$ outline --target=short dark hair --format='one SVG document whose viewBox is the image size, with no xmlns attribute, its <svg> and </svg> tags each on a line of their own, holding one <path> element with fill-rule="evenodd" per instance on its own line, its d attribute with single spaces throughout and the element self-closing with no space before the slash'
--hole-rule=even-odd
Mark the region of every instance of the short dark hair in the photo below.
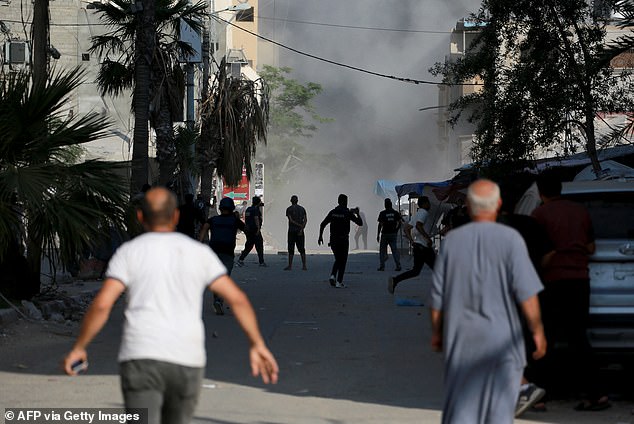
<svg viewBox="0 0 634 424">
<path fill-rule="evenodd" d="M 343 194 L 340 194 L 338 197 L 338 204 L 341 206 L 347 206 L 348 200 L 348 199 L 347 195 Z"/>
<path fill-rule="evenodd" d="M 562 183 L 560 179 L 555 175 L 551 172 L 544 172 L 537 177 L 536 182 L 540 195 L 549 198 L 557 197 L 561 195 L 562 187 Z"/>
<path fill-rule="evenodd" d="M 417 201 L 418 206 L 421 207 L 425 204 L 430 204 L 430 201 L 428 197 L 426 196 L 420 196 Z"/>
<path fill-rule="evenodd" d="M 254 196 L 252 200 L 253 205 L 257 205 L 256 206 L 260 204 L 261 202 L 261 201 L 260 197 L 256 196 Z"/>
<path fill-rule="evenodd" d="M 294 204 L 298 203 L 298 196 L 294 195 L 292 195 L 290 199 L 290 202 Z"/>
<path fill-rule="evenodd" d="M 390 198 L 385 198 L 384 203 L 385 207 L 387 208 L 391 208 L 392 206 L 392 202 Z"/>
</svg>

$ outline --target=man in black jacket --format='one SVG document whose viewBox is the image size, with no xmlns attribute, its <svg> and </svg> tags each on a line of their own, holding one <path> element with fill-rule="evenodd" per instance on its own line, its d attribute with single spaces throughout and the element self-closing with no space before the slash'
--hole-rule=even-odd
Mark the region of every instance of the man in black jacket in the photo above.
<svg viewBox="0 0 634 424">
<path fill-rule="evenodd" d="M 338 198 L 338 206 L 329 212 L 320 225 L 320 230 L 318 242 L 319 245 L 323 244 L 323 232 L 326 226 L 330 223 L 330 240 L 329 244 L 334 255 L 335 259 L 329 279 L 331 286 L 339 288 L 344 288 L 343 279 L 348 256 L 349 246 L 350 220 L 359 226 L 364 225 L 359 215 L 359 209 L 357 208 L 351 210 L 347 208 L 348 199 L 345 194 L 340 194 Z"/>
</svg>

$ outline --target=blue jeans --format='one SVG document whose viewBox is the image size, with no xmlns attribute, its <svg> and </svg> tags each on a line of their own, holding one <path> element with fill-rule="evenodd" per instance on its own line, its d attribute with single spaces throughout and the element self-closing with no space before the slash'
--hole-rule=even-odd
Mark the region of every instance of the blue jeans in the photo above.
<svg viewBox="0 0 634 424">
<path fill-rule="evenodd" d="M 386 234 L 382 233 L 380 239 L 380 247 L 379 251 L 380 257 L 380 267 L 383 268 L 388 257 L 387 250 L 388 244 L 397 268 L 400 268 L 400 253 L 397 246 L 397 234 Z"/>
</svg>

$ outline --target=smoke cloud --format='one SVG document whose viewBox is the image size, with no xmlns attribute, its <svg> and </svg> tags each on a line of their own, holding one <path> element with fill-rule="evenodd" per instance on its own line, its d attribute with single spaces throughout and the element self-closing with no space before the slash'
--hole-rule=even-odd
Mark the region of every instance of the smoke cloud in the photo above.
<svg viewBox="0 0 634 424">
<path fill-rule="evenodd" d="M 316 112 L 322 116 L 332 118 L 334 122 L 320 125 L 317 134 L 305 142 L 313 153 L 334 155 L 334 162 L 327 168 L 304 163 L 302 172 L 287 186 L 264 195 L 268 202 L 264 226 L 280 242 L 279 247 L 284 248 L 287 223 L 284 212 L 291 194 L 297 194 L 310 216 L 306 234 L 308 248 L 316 247 L 319 223 L 336 204 L 337 194 L 342 193 L 349 195 L 349 207 L 359 206 L 365 211 L 369 226 L 369 241 L 376 240 L 376 219 L 384 201 L 373 193 L 376 180 L 385 179 L 407 182 L 444 180 L 453 177 L 456 163 L 450 163 L 439 142 L 436 110 L 418 111 L 421 107 L 438 106 L 438 89 L 436 85 L 416 85 L 370 75 L 330 64 L 280 49 L 278 65 L 293 68 L 290 77 L 302 82 L 315 82 L 322 85 L 323 91 L 315 100 Z M 450 32 L 458 20 L 478 10 L 479 2 L 472 0 L 444 2 L 436 0 L 345 0 L 260 0 L 259 15 L 270 19 L 260 20 L 260 33 L 292 48 L 334 61 L 384 74 L 420 80 L 439 81 L 427 71 L 436 62 L 443 61 L 449 50 Z M 376 29 L 345 28 L 341 26 L 367 27 Z M 397 29 L 402 31 L 383 31 L 375 28 Z M 313 25 L 296 21 L 319 23 L 329 25 Z M 264 172 L 277 172 L 273 168 Z M 369 247 L 377 247 L 374 241 Z"/>
</svg>

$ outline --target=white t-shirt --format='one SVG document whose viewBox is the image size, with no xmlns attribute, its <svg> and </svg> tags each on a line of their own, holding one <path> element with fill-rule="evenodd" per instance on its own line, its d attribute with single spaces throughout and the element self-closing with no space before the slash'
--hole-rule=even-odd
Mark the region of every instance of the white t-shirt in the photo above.
<svg viewBox="0 0 634 424">
<path fill-rule="evenodd" d="M 151 232 L 139 236 L 121 246 L 115 253 L 108 265 L 107 277 L 121 281 L 126 287 L 126 304 L 123 337 L 119 353 L 119 362 L 136 359 L 153 359 L 191 367 L 204 367 L 206 362 L 204 327 L 202 319 L 203 294 L 209 285 L 228 271 L 208 246 L 179 233 L 173 232 L 167 233 Z"/>
<path fill-rule="evenodd" d="M 429 242 L 430 240 L 422 235 L 416 228 L 416 223 L 419 222 L 423 225 L 425 231 L 429 236 L 431 229 L 431 224 L 427 222 L 429 214 L 427 210 L 423 208 L 419 208 L 415 215 L 410 219 L 410 224 L 413 228 L 411 230 L 412 237 L 415 243 L 421 244 L 426 247 L 431 247 Z"/>
</svg>

